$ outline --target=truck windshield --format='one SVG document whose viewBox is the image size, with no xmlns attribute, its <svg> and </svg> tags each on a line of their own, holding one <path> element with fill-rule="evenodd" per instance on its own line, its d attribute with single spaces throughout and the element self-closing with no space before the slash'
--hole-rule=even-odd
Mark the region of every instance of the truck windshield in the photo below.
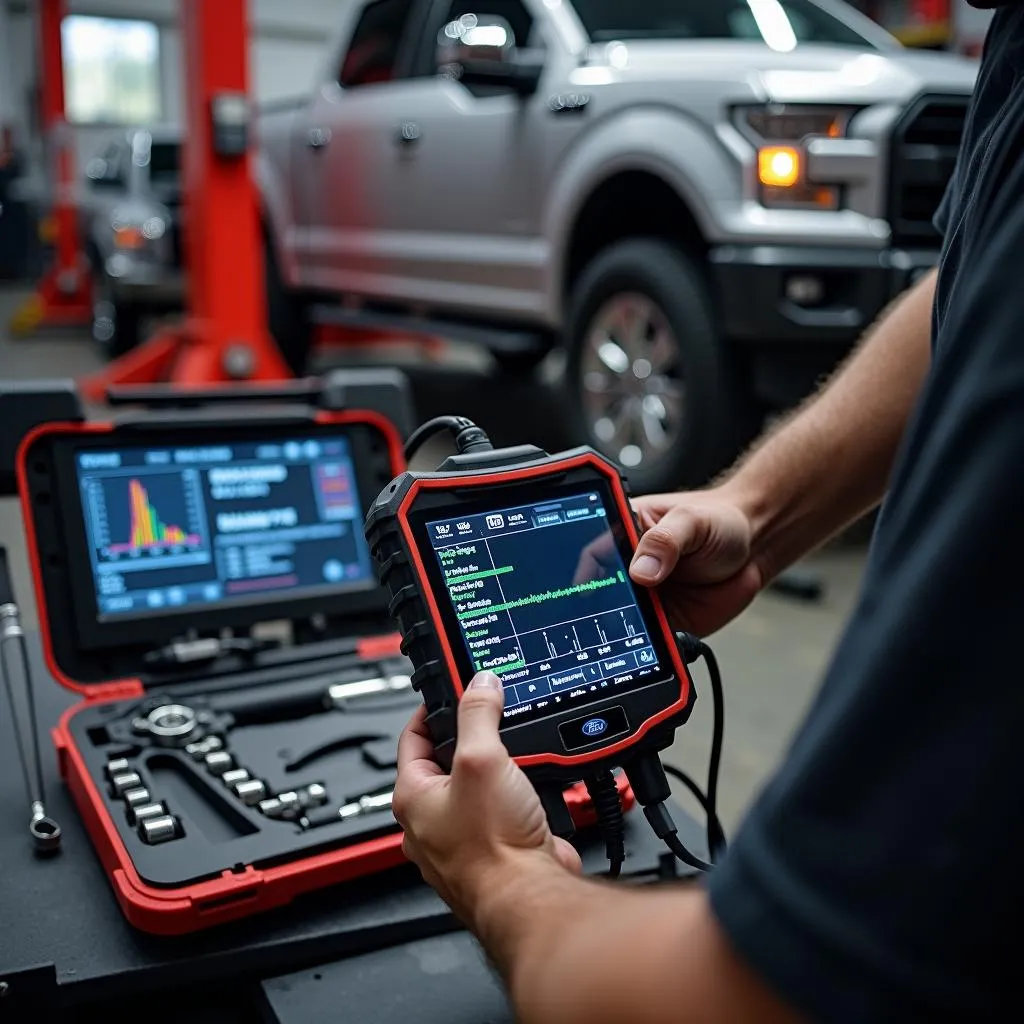
<svg viewBox="0 0 1024 1024">
<path fill-rule="evenodd" d="M 724 39 L 758 41 L 776 50 L 789 51 L 801 44 L 830 44 L 876 49 L 874 43 L 810 0 L 633 0 L 629 4 L 618 0 L 573 0 L 573 4 L 586 31 L 594 42 L 633 39 L 687 39 L 710 40 Z"/>
</svg>

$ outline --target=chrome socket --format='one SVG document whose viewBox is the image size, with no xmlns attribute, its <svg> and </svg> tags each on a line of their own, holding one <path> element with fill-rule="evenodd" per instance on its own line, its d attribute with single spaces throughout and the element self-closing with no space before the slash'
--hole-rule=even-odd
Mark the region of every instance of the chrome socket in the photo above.
<svg viewBox="0 0 1024 1024">
<path fill-rule="evenodd" d="M 343 805 L 339 810 L 339 819 L 346 820 L 390 808 L 393 800 L 393 792 L 364 796 L 353 802 Z"/>
<path fill-rule="evenodd" d="M 209 736 L 201 740 L 187 744 L 184 749 L 187 754 L 197 761 L 202 761 L 207 754 L 223 749 L 224 744 L 221 738 L 217 736 Z"/>
<path fill-rule="evenodd" d="M 328 792 L 325 786 L 321 783 L 311 783 L 299 792 L 300 802 L 303 808 L 320 806 L 326 803 L 328 799 Z"/>
<path fill-rule="evenodd" d="M 134 827 L 139 826 L 143 821 L 167 815 L 168 811 L 166 805 L 162 802 L 157 802 L 149 803 L 134 807 L 129 807 L 127 813 L 129 824 Z"/>
<path fill-rule="evenodd" d="M 142 820 L 138 827 L 140 838 L 149 845 L 156 845 L 179 838 L 181 834 L 179 821 L 176 817 L 168 815 L 153 817 Z"/>
<path fill-rule="evenodd" d="M 127 773 L 132 771 L 132 766 L 130 761 L 125 757 L 114 759 L 109 761 L 105 767 L 104 771 L 107 779 L 112 780 L 114 776 Z"/>
<path fill-rule="evenodd" d="M 111 786 L 115 796 L 120 797 L 129 790 L 142 787 L 142 780 L 140 776 L 137 772 L 125 772 L 111 777 Z"/>
<path fill-rule="evenodd" d="M 235 788 L 238 784 L 246 781 L 250 778 L 250 774 L 246 768 L 237 768 L 225 772 L 221 777 L 222 782 L 229 788 Z"/>
<path fill-rule="evenodd" d="M 234 787 L 235 794 L 245 804 L 251 807 L 265 802 L 266 792 L 266 784 L 260 779 L 248 779 L 237 783 Z"/>
<path fill-rule="evenodd" d="M 263 799 L 258 802 L 258 810 L 267 817 L 273 819 L 277 819 L 283 817 L 283 807 L 279 798 L 275 796 Z"/>
<path fill-rule="evenodd" d="M 127 790 L 122 795 L 123 800 L 129 808 L 139 807 L 148 804 L 152 803 L 152 798 L 148 789 L 144 787 L 138 787 L 136 788 Z"/>
<path fill-rule="evenodd" d="M 219 750 L 214 752 L 206 754 L 203 760 L 207 769 L 211 774 L 223 776 L 223 774 L 234 767 L 234 760 L 231 754 L 223 750 Z"/>
</svg>

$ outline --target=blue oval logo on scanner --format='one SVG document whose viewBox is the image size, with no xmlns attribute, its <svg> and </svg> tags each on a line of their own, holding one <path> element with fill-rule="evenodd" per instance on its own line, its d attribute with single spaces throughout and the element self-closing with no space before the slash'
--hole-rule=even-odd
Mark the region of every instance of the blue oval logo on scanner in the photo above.
<svg viewBox="0 0 1024 1024">
<path fill-rule="evenodd" d="M 583 734 L 589 737 L 595 737 L 604 733 L 608 729 L 608 724 L 605 719 L 595 717 L 583 723 L 582 728 Z"/>
</svg>

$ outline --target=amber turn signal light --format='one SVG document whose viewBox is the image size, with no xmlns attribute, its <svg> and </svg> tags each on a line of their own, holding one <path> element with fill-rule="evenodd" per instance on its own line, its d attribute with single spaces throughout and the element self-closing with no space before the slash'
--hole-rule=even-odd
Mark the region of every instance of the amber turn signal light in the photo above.
<svg viewBox="0 0 1024 1024">
<path fill-rule="evenodd" d="M 801 170 L 800 154 L 795 148 L 787 146 L 773 146 L 760 149 L 758 156 L 758 173 L 761 184 L 768 187 L 787 188 L 794 186 L 800 180 Z"/>
</svg>

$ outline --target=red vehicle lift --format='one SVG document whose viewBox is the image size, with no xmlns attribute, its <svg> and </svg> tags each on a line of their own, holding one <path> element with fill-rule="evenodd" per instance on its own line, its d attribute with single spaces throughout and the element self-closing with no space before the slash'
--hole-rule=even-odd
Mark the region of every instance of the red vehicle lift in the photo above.
<svg viewBox="0 0 1024 1024">
<path fill-rule="evenodd" d="M 91 287 L 88 267 L 80 244 L 77 212 L 74 195 L 76 184 L 74 142 L 65 118 L 61 26 L 66 10 L 65 0 L 39 0 L 38 9 L 39 49 L 41 65 L 41 114 L 50 162 L 54 190 L 53 221 L 55 240 L 55 262 L 43 277 L 36 292 L 14 316 L 11 327 L 15 333 L 25 333 L 41 326 L 80 326 L 91 321 Z"/>
<path fill-rule="evenodd" d="M 184 246 L 189 285 L 187 316 L 181 324 L 164 328 L 137 349 L 80 382 L 83 394 L 92 401 L 101 401 L 111 386 L 165 382 L 191 388 L 237 381 L 273 381 L 291 376 L 268 330 L 257 201 L 250 173 L 251 131 L 248 98 L 247 51 L 248 35 L 247 0 L 179 0 L 182 18 L 187 89 L 185 138 L 183 150 L 185 198 Z"/>
</svg>

